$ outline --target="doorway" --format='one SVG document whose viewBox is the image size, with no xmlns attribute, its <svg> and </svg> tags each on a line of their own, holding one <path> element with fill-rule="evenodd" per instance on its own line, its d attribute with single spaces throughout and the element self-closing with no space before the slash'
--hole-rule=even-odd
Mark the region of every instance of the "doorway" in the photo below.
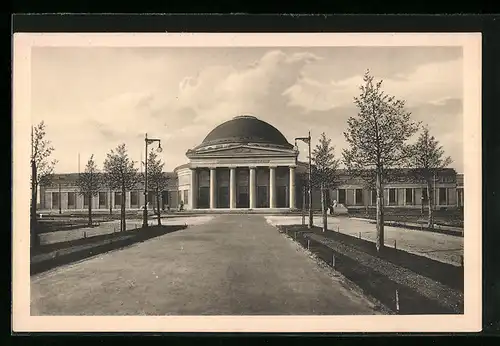
<svg viewBox="0 0 500 346">
<path fill-rule="evenodd" d="M 287 198 L 287 187 L 285 186 L 277 186 L 276 189 L 276 194 L 277 192 L 276 199 L 276 204 L 277 208 L 284 208 L 288 207 Z"/>
<path fill-rule="evenodd" d="M 229 188 L 225 186 L 221 186 L 218 190 L 217 207 L 220 208 L 229 208 Z"/>
<path fill-rule="evenodd" d="M 248 186 L 240 186 L 238 187 L 237 200 L 237 208 L 249 208 L 249 199 Z"/>
<path fill-rule="evenodd" d="M 198 202 L 197 207 L 200 209 L 208 209 L 210 206 L 210 188 L 208 187 L 200 187 L 199 190 Z"/>
<path fill-rule="evenodd" d="M 268 187 L 266 186 L 258 186 L 257 189 L 257 208 L 269 208 L 269 202 L 268 191 Z"/>
</svg>

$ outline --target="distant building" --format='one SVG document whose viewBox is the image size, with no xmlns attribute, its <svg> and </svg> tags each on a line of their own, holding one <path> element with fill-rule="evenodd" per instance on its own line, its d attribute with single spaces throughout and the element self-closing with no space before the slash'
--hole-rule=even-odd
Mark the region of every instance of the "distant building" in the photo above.
<svg viewBox="0 0 500 346">
<path fill-rule="evenodd" d="M 200 209 L 301 209 L 304 201 L 305 184 L 307 180 L 308 164 L 297 160 L 298 150 L 285 137 L 281 132 L 271 125 L 252 116 L 238 116 L 218 126 L 209 133 L 201 144 L 186 152 L 188 163 L 177 167 L 173 172 L 165 172 L 169 179 L 169 187 L 162 193 L 161 208 L 177 209 L 182 200 L 185 210 Z M 83 210 L 88 208 L 87 201 L 79 193 L 75 183 L 78 177 L 77 173 L 55 175 L 50 185 L 40 187 L 40 208 L 44 210 Z M 384 204 L 389 207 L 421 208 L 422 203 L 427 204 L 426 188 L 424 182 L 414 180 L 411 170 L 399 170 L 395 178 L 384 186 Z M 337 188 L 329 190 L 328 203 L 335 201 L 347 207 L 354 208 L 376 207 L 376 192 L 366 188 L 360 179 L 349 177 L 344 171 L 340 171 L 340 184 Z M 433 197 L 437 208 L 445 207 L 450 208 L 463 206 L 463 174 L 458 174 L 452 169 L 444 169 L 439 172 L 433 185 L 435 189 Z M 119 209 L 122 201 L 121 192 L 104 189 L 92 199 L 93 209 Z M 135 189 L 126 192 L 126 210 L 142 209 L 144 203 L 143 184 L 138 184 Z M 313 189 L 313 209 L 321 209 L 320 192 Z M 148 196 L 150 208 L 157 206 L 151 192 Z"/>
</svg>

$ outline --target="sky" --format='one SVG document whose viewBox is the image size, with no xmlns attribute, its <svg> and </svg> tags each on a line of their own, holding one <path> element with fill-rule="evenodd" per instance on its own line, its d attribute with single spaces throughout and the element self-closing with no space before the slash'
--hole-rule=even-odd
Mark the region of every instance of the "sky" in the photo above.
<svg viewBox="0 0 500 346">
<path fill-rule="evenodd" d="M 186 151 L 198 145 L 215 126 L 238 115 L 249 114 L 276 126 L 293 145 L 295 137 L 306 136 L 310 129 L 314 146 L 323 131 L 331 140 L 338 158 L 346 144 L 343 133 L 347 128 L 347 119 L 358 112 L 352 100 L 358 95 L 363 75 L 368 68 L 376 80 L 383 80 L 382 89 L 399 99 L 404 99 L 413 119 L 429 126 L 432 135 L 436 137 L 453 161 L 451 167 L 463 173 L 463 60 L 461 47 L 352 47 L 256 48 L 252 47 L 220 48 L 188 48 L 36 47 L 32 49 L 31 72 L 31 112 L 33 124 L 45 121 L 47 137 L 55 148 L 52 157 L 57 160 L 56 173 L 78 172 L 79 165 L 82 170 L 92 153 L 100 169 L 108 151 L 125 142 L 132 160 L 141 161 L 144 150 L 144 135 L 161 139 L 164 150 L 160 155 L 168 171 L 187 162 Z M 306 146 L 300 145 L 299 160 L 306 160 Z"/>
</svg>

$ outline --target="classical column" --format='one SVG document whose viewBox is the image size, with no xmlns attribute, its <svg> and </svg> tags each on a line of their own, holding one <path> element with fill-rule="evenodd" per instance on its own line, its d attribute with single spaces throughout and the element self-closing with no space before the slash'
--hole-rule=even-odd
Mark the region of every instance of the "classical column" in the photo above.
<svg viewBox="0 0 500 346">
<path fill-rule="evenodd" d="M 195 168 L 191 168 L 191 178 L 190 183 L 189 198 L 188 202 L 190 209 L 196 209 L 197 207 L 197 194 L 198 190 L 197 183 L 197 172 Z"/>
<path fill-rule="evenodd" d="M 296 207 L 296 200 L 295 196 L 296 192 L 295 185 L 295 167 L 290 165 L 289 170 L 289 205 L 290 209 L 295 209 Z"/>
<path fill-rule="evenodd" d="M 232 167 L 231 169 L 230 167 L 230 208 L 236 208 L 236 168 Z"/>
<path fill-rule="evenodd" d="M 269 167 L 269 204 L 270 208 L 276 208 L 276 167 Z"/>
<path fill-rule="evenodd" d="M 215 209 L 216 207 L 216 169 L 214 168 L 210 168 L 210 209 Z"/>
<path fill-rule="evenodd" d="M 249 190 L 249 196 L 250 208 L 252 209 L 256 208 L 256 167 L 250 167 L 249 170 L 250 183 Z"/>
</svg>

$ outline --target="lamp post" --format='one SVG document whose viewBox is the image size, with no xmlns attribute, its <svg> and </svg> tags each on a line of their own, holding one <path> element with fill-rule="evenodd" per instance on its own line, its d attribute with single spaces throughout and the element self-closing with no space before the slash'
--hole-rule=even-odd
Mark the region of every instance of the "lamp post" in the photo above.
<svg viewBox="0 0 500 346">
<path fill-rule="evenodd" d="M 308 228 L 312 229 L 313 223 L 312 198 L 312 182 L 311 184 L 312 176 L 311 151 L 311 134 L 309 130 L 308 135 L 308 137 L 299 137 L 295 138 L 295 141 L 299 140 L 304 142 L 308 144 L 308 154 L 309 152 L 308 161 L 309 168 L 308 177 L 308 181 L 309 213 L 309 219 Z"/>
<path fill-rule="evenodd" d="M 147 227 L 148 225 L 148 212 L 147 208 L 148 200 L 148 182 L 147 178 L 148 170 L 147 166 L 148 158 L 148 145 L 149 145 L 157 141 L 159 145 L 156 151 L 160 152 L 162 151 L 160 139 L 154 139 L 148 138 L 147 133 L 145 135 L 145 156 L 144 165 L 145 169 L 144 190 L 144 201 L 145 201 L 144 205 L 143 216 L 143 228 Z"/>
</svg>

